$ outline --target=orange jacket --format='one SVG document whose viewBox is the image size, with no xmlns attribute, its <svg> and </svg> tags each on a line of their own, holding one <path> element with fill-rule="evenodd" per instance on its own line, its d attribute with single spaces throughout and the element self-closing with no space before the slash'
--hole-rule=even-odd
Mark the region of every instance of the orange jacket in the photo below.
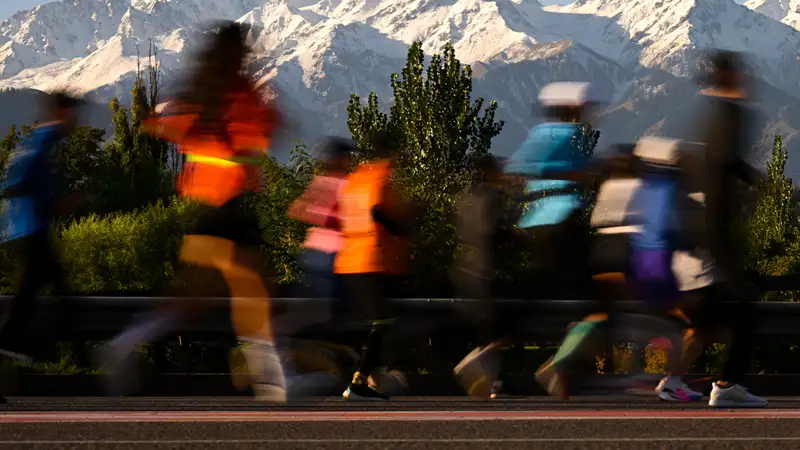
<svg viewBox="0 0 800 450">
<path fill-rule="evenodd" d="M 219 206 L 248 190 L 255 190 L 258 186 L 258 161 L 255 157 L 257 152 L 267 152 L 271 143 L 271 137 L 280 118 L 276 110 L 262 101 L 255 90 L 240 90 L 229 94 L 229 108 L 224 118 L 231 144 L 214 135 L 189 132 L 190 128 L 199 116 L 197 106 L 170 102 L 160 114 L 145 121 L 143 130 L 177 144 L 181 153 L 187 154 L 186 162 L 178 179 L 178 189 L 181 195 L 212 205 Z"/>
<path fill-rule="evenodd" d="M 399 274 L 405 272 L 405 247 L 403 239 L 393 236 L 380 224 L 375 222 L 372 216 L 372 208 L 378 204 L 397 210 L 403 206 L 396 200 L 393 189 L 389 183 L 390 169 L 388 160 L 362 165 L 347 177 L 347 183 L 340 194 L 339 207 L 342 243 L 334 264 L 334 273 L 339 274 L 353 274 L 376 273 Z"/>
</svg>

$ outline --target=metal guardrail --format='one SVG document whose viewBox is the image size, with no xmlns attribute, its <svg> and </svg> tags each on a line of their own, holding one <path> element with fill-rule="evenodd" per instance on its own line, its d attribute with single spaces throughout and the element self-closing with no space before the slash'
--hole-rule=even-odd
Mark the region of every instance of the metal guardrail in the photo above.
<svg viewBox="0 0 800 450">
<path fill-rule="evenodd" d="M 206 311 L 183 326 L 180 335 L 204 339 L 224 335 L 230 336 L 229 299 L 220 297 L 199 298 L 173 297 L 135 297 L 77 296 L 68 298 L 76 320 L 70 324 L 90 338 L 106 338 L 122 330 L 136 319 L 137 315 L 176 300 L 195 302 Z M 496 301 L 499 314 L 515 334 L 532 338 L 559 339 L 569 323 L 600 310 L 600 302 L 592 300 L 534 300 L 502 299 Z M 433 298 L 390 299 L 400 317 L 406 317 L 409 325 L 454 332 L 465 327 L 464 316 L 459 313 L 462 307 L 476 301 L 471 299 Z M 800 303 L 788 302 L 759 302 L 754 305 L 755 323 L 760 338 L 800 341 Z M 276 311 L 276 317 L 280 317 L 284 309 L 289 306 L 302 308 L 335 303 L 329 299 L 272 298 Z M 647 321 L 648 314 L 645 304 L 637 301 L 618 301 L 613 304 L 614 311 Z M 312 328 L 308 333 L 346 332 L 364 327 L 359 324 L 335 322 L 329 325 Z M 42 297 L 42 306 L 35 321 L 35 327 L 48 327 L 47 314 L 53 314 L 47 303 L 55 302 L 56 298 Z M 10 300 L 11 296 L 0 296 L 0 304 Z"/>
</svg>

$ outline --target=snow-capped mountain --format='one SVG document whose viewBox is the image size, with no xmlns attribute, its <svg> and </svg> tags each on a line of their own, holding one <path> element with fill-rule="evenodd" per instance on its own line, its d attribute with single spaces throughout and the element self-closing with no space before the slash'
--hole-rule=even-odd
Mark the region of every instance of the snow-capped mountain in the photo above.
<svg viewBox="0 0 800 450">
<path fill-rule="evenodd" d="M 800 30 L 800 1 L 796 0 L 750 0 L 745 3 L 745 6 L 755 11 L 773 19 L 779 21 Z"/>
<path fill-rule="evenodd" d="M 795 81 L 800 78 L 798 55 L 800 33 L 784 22 L 798 0 L 752 0 L 746 7 L 731 0 L 579 0 L 565 7 L 543 7 L 537 0 L 65 0 L 18 13 L 0 25 L 0 89 L 49 89 L 68 84 L 105 102 L 115 95 L 125 99 L 135 76 L 138 52 L 146 55 L 149 41 L 157 43 L 166 83 L 177 80 L 177 71 L 189 61 L 191 52 L 198 45 L 201 25 L 213 19 L 239 20 L 258 26 L 252 38 L 258 55 L 251 68 L 260 79 L 273 81 L 282 94 L 283 104 L 301 126 L 297 138 L 310 143 L 321 133 L 346 134 L 346 104 L 352 92 L 364 96 L 374 90 L 384 102 L 391 99 L 389 75 L 402 69 L 409 44 L 419 38 L 426 52 L 435 53 L 447 42 L 453 43 L 458 59 L 474 68 L 476 94 L 499 101 L 500 115 L 508 123 L 493 148 L 503 155 L 513 151 L 535 119 L 531 106 L 541 85 L 557 80 L 592 81 L 613 93 L 613 103 L 597 122 L 605 143 L 634 139 L 645 132 L 681 135 L 693 123 L 688 119 L 699 89 L 692 79 L 701 51 L 710 47 L 749 51 L 751 67 L 762 80 L 758 108 L 765 117 L 764 136 L 780 131 L 790 143 L 800 128 L 793 114 L 800 111 L 800 101 L 794 97 Z"/>
</svg>

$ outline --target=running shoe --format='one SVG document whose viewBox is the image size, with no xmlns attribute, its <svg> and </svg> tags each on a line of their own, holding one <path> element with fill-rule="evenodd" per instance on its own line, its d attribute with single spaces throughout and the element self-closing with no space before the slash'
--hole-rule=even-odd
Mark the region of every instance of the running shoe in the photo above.
<svg viewBox="0 0 800 450">
<path fill-rule="evenodd" d="M 407 392 L 409 387 L 407 379 L 403 373 L 397 370 L 388 370 L 384 367 L 372 372 L 368 378 L 368 386 L 376 391 L 385 395 L 399 395 Z"/>
<path fill-rule="evenodd" d="M 491 398 L 492 388 L 498 377 L 499 367 L 500 362 L 496 342 L 483 347 L 477 347 L 471 352 L 455 367 L 453 371 L 460 385 L 462 386 L 469 396 L 487 399 Z"/>
<path fill-rule="evenodd" d="M 713 382 L 713 388 L 710 397 L 709 406 L 719 408 L 758 408 L 765 407 L 769 404 L 766 399 L 758 397 L 748 392 L 747 388 L 737 384 L 733 384 L 724 388 L 719 386 Z"/>
<path fill-rule="evenodd" d="M 679 377 L 673 376 L 667 376 L 661 380 L 655 390 L 660 400 L 664 401 L 683 402 L 692 402 L 701 400 L 704 395 L 699 392 L 691 390 Z"/>
<path fill-rule="evenodd" d="M 490 399 L 494 400 L 497 399 L 507 398 L 508 396 L 503 389 L 503 381 L 495 381 L 492 385 L 491 390 Z"/>
<path fill-rule="evenodd" d="M 351 383 L 345 391 L 344 390 L 343 396 L 346 400 L 359 401 L 385 401 L 389 400 L 389 397 L 384 395 L 372 388 L 367 383 Z"/>
<path fill-rule="evenodd" d="M 551 361 L 547 361 L 536 373 L 536 380 L 540 385 L 549 395 L 557 397 L 562 400 L 569 400 L 569 395 L 567 387 L 567 378 Z"/>
</svg>

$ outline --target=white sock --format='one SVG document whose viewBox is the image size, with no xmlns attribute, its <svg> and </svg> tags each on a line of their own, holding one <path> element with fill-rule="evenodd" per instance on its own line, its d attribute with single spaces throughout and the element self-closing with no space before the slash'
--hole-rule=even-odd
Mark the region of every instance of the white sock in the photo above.
<svg viewBox="0 0 800 450">
<path fill-rule="evenodd" d="M 251 345 L 245 347 L 243 352 L 250 371 L 253 375 L 253 379 L 258 383 L 264 383 L 286 388 L 286 380 L 280 356 L 273 342 L 263 340 L 247 339 L 240 339 L 244 342 Z"/>
</svg>

